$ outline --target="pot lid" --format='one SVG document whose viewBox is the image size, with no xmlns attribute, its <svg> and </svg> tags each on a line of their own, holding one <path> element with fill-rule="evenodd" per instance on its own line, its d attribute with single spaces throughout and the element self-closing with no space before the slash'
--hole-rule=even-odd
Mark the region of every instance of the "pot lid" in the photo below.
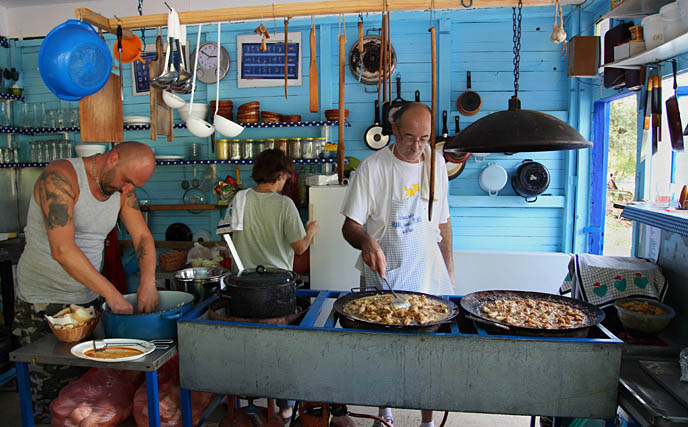
<svg viewBox="0 0 688 427">
<path fill-rule="evenodd" d="M 223 279 L 226 286 L 263 288 L 272 287 L 287 284 L 293 282 L 296 277 L 296 273 L 288 270 L 273 268 L 268 268 L 260 265 L 253 269 L 244 269 L 239 275 L 235 274 L 224 275 Z"/>
</svg>

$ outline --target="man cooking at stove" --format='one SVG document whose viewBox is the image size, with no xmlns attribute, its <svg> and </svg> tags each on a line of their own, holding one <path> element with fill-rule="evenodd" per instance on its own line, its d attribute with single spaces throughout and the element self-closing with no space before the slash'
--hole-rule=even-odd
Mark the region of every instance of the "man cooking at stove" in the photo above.
<svg viewBox="0 0 688 427">
<path fill-rule="evenodd" d="M 367 157 L 356 171 L 347 191 L 341 210 L 346 219 L 342 229 L 344 238 L 355 248 L 362 250 L 356 266 L 362 273 L 362 285 L 387 290 L 380 278 L 385 278 L 393 289 L 419 292 L 438 295 L 453 294 L 455 289 L 453 275 L 452 238 L 448 204 L 448 177 L 445 163 L 442 156 L 436 156 L 435 171 L 435 189 L 432 220 L 428 220 L 430 154 L 431 112 L 427 106 L 418 102 L 410 102 L 402 105 L 395 113 L 393 119 L 393 131 L 395 143 Z M 432 411 L 423 410 L 421 427 L 433 427 Z M 390 408 L 380 408 L 379 415 L 389 422 L 394 422 Z"/>
<path fill-rule="evenodd" d="M 256 188 L 239 191 L 234 197 L 217 229 L 218 234 L 232 233 L 232 238 L 241 261 L 245 269 L 255 269 L 258 265 L 292 271 L 294 254 L 301 255 L 307 250 L 318 230 L 318 221 L 308 221 L 304 227 L 295 204 L 290 198 L 280 194 L 293 171 L 292 161 L 279 149 L 263 150 L 257 157 L 252 172 L 252 178 L 258 184 Z M 279 415 L 286 423 L 292 416 L 295 401 L 278 399 Z"/>
<path fill-rule="evenodd" d="M 43 315 L 53 315 L 70 304 L 97 305 L 99 297 L 104 298 L 110 309 L 117 313 L 133 313 L 133 307 L 107 278 L 100 273 L 106 236 L 114 227 L 119 217 L 125 225 L 133 243 L 141 271 L 141 279 L 138 291 L 137 308 L 138 312 L 152 312 L 157 305 L 157 292 L 155 284 L 155 271 L 156 257 L 153 237 L 142 216 L 134 189 L 145 184 L 154 172 L 155 160 L 152 150 L 147 145 L 137 142 L 123 142 L 108 152 L 89 157 L 57 160 L 49 164 L 36 181 L 28 212 L 25 230 L 26 245 L 17 266 L 17 294 L 12 332 L 19 345 L 27 345 L 52 332 Z M 36 423 L 50 423 L 49 404 L 67 382 L 85 372 L 82 368 L 48 365 L 31 366 L 30 377 Z"/>
</svg>

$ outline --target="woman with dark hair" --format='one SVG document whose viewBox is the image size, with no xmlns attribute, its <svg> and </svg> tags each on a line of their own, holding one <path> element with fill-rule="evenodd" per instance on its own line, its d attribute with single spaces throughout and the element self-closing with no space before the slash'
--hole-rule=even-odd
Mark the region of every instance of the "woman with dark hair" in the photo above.
<svg viewBox="0 0 688 427">
<path fill-rule="evenodd" d="M 252 177 L 257 184 L 256 188 L 239 191 L 235 196 L 218 228 L 218 233 L 230 232 L 240 258 L 245 269 L 252 269 L 259 265 L 268 267 L 292 270 L 294 254 L 302 255 L 310 245 L 313 237 L 318 232 L 318 222 L 309 220 L 304 228 L 294 202 L 290 198 L 280 194 L 288 178 L 293 173 L 293 163 L 280 149 L 268 149 L 258 154 L 253 168 Z M 292 416 L 293 401 L 277 400 L 281 416 L 285 421 Z"/>
<path fill-rule="evenodd" d="M 254 188 L 240 191 L 236 194 L 225 215 L 224 223 L 231 223 L 232 238 L 245 269 L 252 269 L 259 265 L 268 267 L 292 270 L 294 254 L 300 255 L 306 251 L 318 229 L 318 223 L 310 220 L 304 228 L 296 207 L 291 199 L 280 194 L 288 178 L 293 171 L 293 163 L 280 149 L 268 149 L 258 154 L 253 168 L 252 177 L 258 185 Z"/>
</svg>

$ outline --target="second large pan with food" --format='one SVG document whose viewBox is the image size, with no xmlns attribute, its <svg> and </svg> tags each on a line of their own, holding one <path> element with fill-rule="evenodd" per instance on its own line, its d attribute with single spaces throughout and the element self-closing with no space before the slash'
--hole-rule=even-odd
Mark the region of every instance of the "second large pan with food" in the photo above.
<svg viewBox="0 0 688 427">
<path fill-rule="evenodd" d="M 590 327 L 597 325 L 604 320 L 605 314 L 603 310 L 587 302 L 567 297 L 551 294 L 537 292 L 502 290 L 490 290 L 471 293 L 463 297 L 460 302 L 461 308 L 471 316 L 480 319 L 483 323 L 494 325 L 496 330 L 505 335 L 551 336 L 556 337 L 586 337 Z M 482 309 L 485 305 L 499 299 L 510 300 L 521 298 L 563 304 L 581 311 L 586 316 L 582 326 L 574 328 L 551 329 L 515 326 L 502 322 L 495 321 L 486 315 Z"/>
<path fill-rule="evenodd" d="M 357 291 L 352 289 L 352 293 L 346 295 L 338 298 L 334 303 L 334 309 L 341 325 L 346 328 L 398 331 L 423 332 L 436 332 L 444 323 L 449 323 L 459 314 L 459 310 L 458 306 L 449 300 L 428 294 L 408 291 L 394 291 L 398 294 L 403 295 L 423 295 L 431 300 L 445 305 L 449 311 L 449 316 L 439 321 L 427 323 L 420 325 L 415 324 L 407 325 L 389 325 L 368 321 L 351 316 L 344 311 L 344 307 L 350 302 L 362 298 L 370 296 L 391 294 L 390 290 L 371 290 L 367 289 L 363 291 Z"/>
</svg>

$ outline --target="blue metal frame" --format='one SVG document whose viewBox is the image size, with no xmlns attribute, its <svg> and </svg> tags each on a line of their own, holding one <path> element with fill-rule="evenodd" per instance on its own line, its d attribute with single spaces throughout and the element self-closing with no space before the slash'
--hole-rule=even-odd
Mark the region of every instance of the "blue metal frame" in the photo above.
<svg viewBox="0 0 688 427">
<path fill-rule="evenodd" d="M 595 102 L 593 109 L 593 123 L 594 134 L 593 139 L 591 193 L 590 199 L 589 226 L 584 229 L 588 234 L 588 245 L 587 249 L 588 253 L 599 255 L 603 254 L 606 195 L 606 179 L 608 167 L 609 128 L 610 102 L 606 100 Z"/>
</svg>

